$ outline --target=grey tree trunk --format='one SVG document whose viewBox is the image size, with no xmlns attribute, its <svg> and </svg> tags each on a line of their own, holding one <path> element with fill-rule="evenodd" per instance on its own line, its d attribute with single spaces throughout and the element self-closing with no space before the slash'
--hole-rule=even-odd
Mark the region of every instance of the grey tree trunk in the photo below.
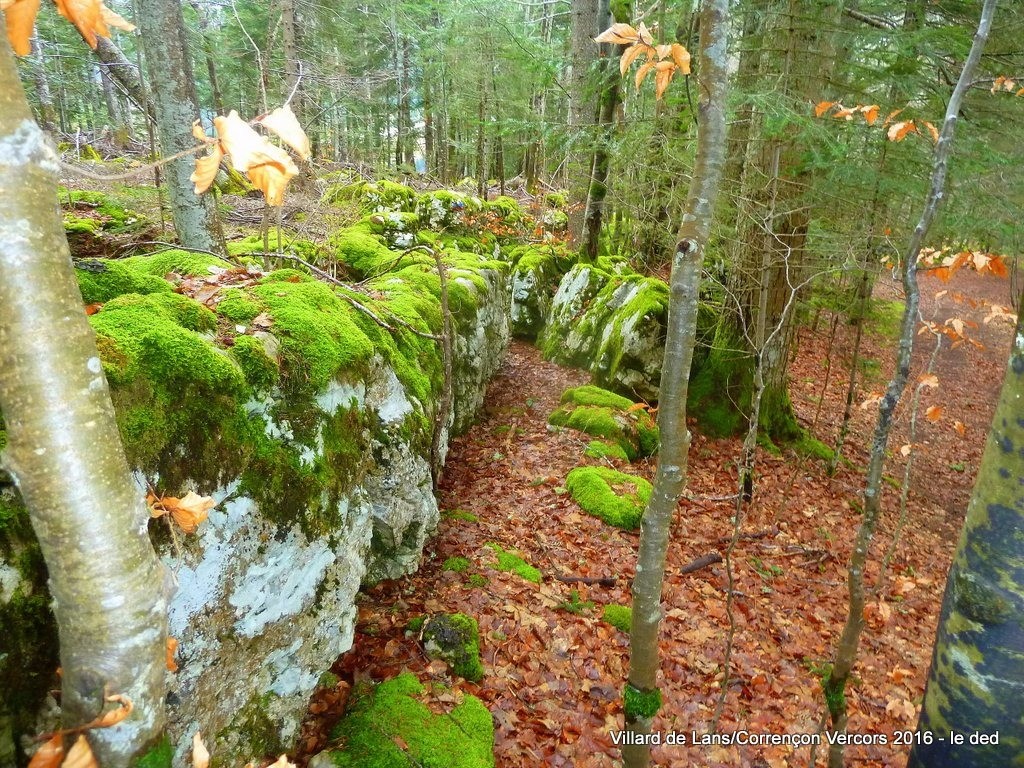
<svg viewBox="0 0 1024 768">
<path fill-rule="evenodd" d="M 847 620 L 838 643 L 831 671 L 823 681 L 824 694 L 834 731 L 845 732 L 848 718 L 845 689 L 857 658 L 860 637 L 864 624 L 865 591 L 864 572 L 871 543 L 881 510 L 882 472 L 895 409 L 905 389 L 909 374 L 919 303 L 916 268 L 918 255 L 944 194 L 952 141 L 963 97 L 969 87 L 986 42 L 997 0 L 985 0 L 979 24 L 970 52 L 950 97 L 940 135 L 934 151 L 931 187 L 922 213 L 903 258 L 903 280 L 905 306 L 894 374 L 880 403 L 869 462 L 863 501 L 864 510 L 851 557 L 848 576 L 849 610 Z M 829 749 L 829 768 L 843 768 L 843 746 L 838 742 Z"/>
<path fill-rule="evenodd" d="M 194 77 L 189 56 L 180 0 L 135 0 L 136 18 L 140 31 L 156 114 L 157 133 L 163 153 L 168 156 L 189 149 L 196 144 L 191 132 L 192 124 L 199 116 Z M 189 248 L 217 252 L 223 251 L 214 199 L 209 195 L 197 196 L 190 178 L 195 164 L 191 157 L 184 157 L 167 164 L 164 174 L 176 232 L 181 245 Z"/>
<path fill-rule="evenodd" d="M 700 40 L 699 69 L 701 101 L 698 111 L 698 145 L 693 175 L 673 257 L 666 348 L 660 385 L 659 420 L 662 441 L 652 495 L 643 516 L 636 574 L 632 588 L 633 600 L 629 679 L 624 696 L 628 746 L 623 749 L 626 768 L 641 768 L 649 763 L 649 746 L 641 743 L 649 732 L 661 700 L 656 681 L 659 666 L 658 635 L 662 615 L 661 598 L 671 521 L 687 479 L 688 451 L 691 437 L 685 422 L 688 382 L 694 347 L 701 269 L 725 162 L 728 73 L 728 0 L 703 0 L 700 13 Z"/>
<path fill-rule="evenodd" d="M 570 209 L 570 230 L 577 238 L 583 231 L 584 208 L 590 186 L 591 158 L 590 138 L 596 121 L 598 108 L 595 66 L 600 48 L 592 41 L 601 31 L 598 27 L 599 9 L 599 0 L 571 0 L 571 58 L 569 118 L 570 140 L 568 163 L 569 183 L 573 199 L 581 204 Z"/>
<path fill-rule="evenodd" d="M 107 73 L 117 81 L 137 107 L 146 114 L 149 120 L 155 122 L 156 116 L 154 107 L 144 88 L 139 70 L 110 39 L 97 37 L 97 46 L 94 53 Z"/>
<path fill-rule="evenodd" d="M 42 43 L 37 34 L 33 34 L 31 42 L 32 50 L 32 73 L 40 109 L 40 123 L 43 129 L 49 132 L 54 132 L 57 128 L 57 117 L 52 98 L 45 63 L 45 56 Z"/>
<path fill-rule="evenodd" d="M 0 35 L 0 199 L 5 200 L 0 227 L 0 403 L 9 438 L 0 460 L 21 492 L 47 564 L 61 644 L 63 725 L 67 729 L 91 721 L 102 710 L 104 693 L 128 695 L 134 705 L 133 714 L 115 728 L 90 730 L 88 740 L 105 768 L 126 766 L 160 737 L 164 724 L 164 680 L 167 607 L 162 570 L 147 534 L 148 511 L 129 473 L 93 333 L 83 310 L 57 205 L 58 161 L 54 150 L 32 119 L 6 38 Z"/>
</svg>

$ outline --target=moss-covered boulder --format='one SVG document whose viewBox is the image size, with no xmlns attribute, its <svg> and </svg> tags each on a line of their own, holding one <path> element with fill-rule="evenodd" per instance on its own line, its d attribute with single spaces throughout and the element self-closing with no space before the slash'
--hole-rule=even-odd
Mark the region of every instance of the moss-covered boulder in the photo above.
<svg viewBox="0 0 1024 768">
<path fill-rule="evenodd" d="M 449 229 L 461 227 L 464 223 L 467 215 L 478 213 L 482 210 L 483 204 L 479 198 L 445 190 L 439 190 L 421 194 L 417 202 L 416 211 L 422 224 L 432 229 Z"/>
<path fill-rule="evenodd" d="M 553 299 L 547 323 L 538 341 L 544 356 L 554 361 L 587 369 L 593 374 L 597 383 L 615 390 L 634 394 L 648 400 L 656 400 L 663 356 L 668 302 L 668 287 L 663 281 L 627 272 L 616 274 L 608 270 L 604 264 L 578 264 L 564 276 Z"/>
<path fill-rule="evenodd" d="M 514 198 L 505 195 L 501 195 L 483 204 L 483 209 L 502 221 L 508 224 L 517 224 L 525 220 L 525 215 L 518 203 Z"/>
<path fill-rule="evenodd" d="M 370 181 L 356 180 L 349 182 L 343 182 L 330 185 L 322 196 L 322 201 L 330 205 L 340 205 L 355 204 L 365 213 L 375 213 L 405 211 L 411 211 L 415 209 L 417 195 L 410 187 L 387 180 Z"/>
<path fill-rule="evenodd" d="M 413 674 L 407 673 L 375 686 L 363 684 L 355 689 L 345 716 L 331 734 L 341 747 L 329 753 L 331 762 L 339 768 L 397 768 L 401 766 L 422 766 L 426 768 L 494 768 L 494 727 L 491 715 L 479 699 L 468 695 L 449 713 L 433 713 L 420 699 L 425 690 Z"/>
<path fill-rule="evenodd" d="M 563 393 L 560 407 L 549 416 L 549 423 L 579 430 L 596 437 L 604 438 L 616 446 L 630 461 L 652 455 L 658 450 L 659 438 L 658 428 L 654 420 L 646 410 L 627 398 L 590 384 L 567 390 Z"/>
<path fill-rule="evenodd" d="M 507 257 L 512 266 L 512 300 L 510 317 L 513 334 L 526 339 L 536 339 L 543 329 L 551 310 L 553 298 L 564 275 L 572 266 L 576 259 L 562 246 L 553 244 L 519 246 L 510 250 Z"/>
<path fill-rule="evenodd" d="M 476 620 L 462 613 L 436 615 L 428 619 L 423 627 L 422 636 L 425 651 L 429 657 L 440 659 L 448 663 L 453 673 L 472 682 L 481 682 L 484 672 L 480 658 L 479 633 Z"/>
<path fill-rule="evenodd" d="M 201 254 L 167 251 L 120 260 L 80 263 L 79 276 L 86 296 L 102 306 L 91 317 L 127 454 L 142 487 L 176 496 L 190 490 L 213 497 L 217 505 L 195 535 L 170 537 L 165 519 L 150 523 L 159 554 L 179 584 L 169 608 L 170 634 L 180 640 L 179 669 L 172 679 L 171 732 L 177 764 L 185 761 L 195 723 L 215 738 L 214 750 L 226 764 L 237 764 L 294 738 L 319 675 L 352 644 L 356 594 L 363 583 L 404 575 L 418 566 L 424 541 L 439 520 L 428 459 L 442 384 L 440 282 L 432 259 L 407 259 L 391 271 L 370 277 L 359 291 L 325 283 L 296 268 L 262 273 Z M 440 435 L 442 456 L 450 436 L 470 424 L 508 342 L 506 263 L 452 250 L 446 253 L 454 327 L 454 408 Z M 0 614 L 15 604 L 25 627 L 42 626 L 22 610 L 47 605 L 49 597 L 22 586 L 18 554 L 0 550 Z M 14 690 L 32 686 L 23 656 L 18 658 Z M 40 636 L 32 642 L 40 650 L 56 638 Z M 0 678 L 0 701 L 10 687 Z M 18 527 L 18 539 L 32 539 Z"/>
<path fill-rule="evenodd" d="M 579 467 L 568 472 L 565 484 L 571 496 L 585 511 L 611 525 L 629 530 L 638 528 L 652 490 L 651 484 L 643 478 L 603 467 Z"/>
<path fill-rule="evenodd" d="M 106 193 L 98 191 L 72 190 L 60 187 L 58 197 L 65 212 L 65 228 L 67 232 L 82 231 L 85 227 L 79 223 L 85 220 L 94 222 L 91 232 L 101 231 L 112 234 L 135 232 L 146 228 L 150 222 L 144 215 L 125 206 Z"/>
</svg>

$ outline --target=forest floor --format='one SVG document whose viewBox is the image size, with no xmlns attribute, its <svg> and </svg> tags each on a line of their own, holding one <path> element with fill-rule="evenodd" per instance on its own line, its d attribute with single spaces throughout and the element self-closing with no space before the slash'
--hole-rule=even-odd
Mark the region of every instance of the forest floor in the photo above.
<svg viewBox="0 0 1024 768">
<path fill-rule="evenodd" d="M 619 695 L 627 673 L 628 635 L 600 620 L 603 605 L 629 603 L 638 537 L 584 514 L 561 487 L 568 470 L 585 462 L 586 435 L 549 429 L 547 419 L 565 388 L 586 383 L 587 375 L 546 362 L 532 345 L 514 341 L 475 426 L 452 443 L 440 492 L 442 509 L 476 516 L 445 514 L 416 574 L 369 589 L 360 607 L 354 647 L 334 667 L 343 682 L 315 696 L 304 732 L 306 756 L 321 748 L 352 680 L 388 678 L 409 669 L 428 685 L 427 702 L 442 710 L 466 692 L 482 698 L 495 716 L 497 766 L 613 766 L 620 755 L 609 734 L 624 727 Z M 847 748 L 849 765 L 904 766 L 908 750 L 898 734 L 915 729 L 945 580 L 1002 380 L 1012 327 L 1006 322 L 983 323 L 989 303 L 1009 304 L 1007 283 L 963 270 L 947 285 L 924 277 L 922 311 L 924 318 L 962 318 L 978 345 L 944 341 L 934 363 L 940 387 L 923 389 L 905 525 L 883 582 L 879 565 L 896 529 L 908 431 L 911 388 L 899 408 L 886 471 L 883 521 L 875 538 L 866 579 L 873 589 L 850 701 L 850 733 L 885 738 L 886 744 Z M 735 581 L 735 643 L 719 733 L 819 734 L 824 706 L 818 682 L 846 618 L 846 566 L 858 524 L 864 473 L 877 409 L 856 407 L 845 452 L 851 462 L 829 478 L 822 461 L 760 450 L 754 502 L 742 513 L 742 537 L 731 560 Z M 690 455 L 689 495 L 676 513 L 665 582 L 661 685 L 665 702 L 654 729 L 687 737 L 708 732 L 722 685 L 722 667 L 728 634 L 725 564 L 717 564 L 683 575 L 680 568 L 705 554 L 724 552 L 733 531 L 734 500 L 718 500 L 735 492 L 738 439 L 710 440 L 696 431 Z M 853 328 L 823 315 L 816 331 L 802 328 L 790 372 L 793 404 L 801 423 L 826 444 L 834 444 L 846 396 Z M 427 659 L 408 621 L 425 613 L 465 611 L 479 621 L 485 677 L 479 686 L 450 676 L 444 663 Z M 687 744 L 654 748 L 656 765 L 779 767 L 811 765 L 810 748 L 785 746 L 704 747 Z M 866 332 L 857 403 L 883 388 L 895 361 L 891 317 L 889 332 Z M 540 585 L 499 569 L 490 542 L 518 552 L 545 575 Z M 910 385 L 925 371 L 934 343 L 928 334 L 919 336 Z M 567 576 L 615 578 L 612 587 L 558 581 Z M 899 285 L 883 276 L 875 296 L 899 299 Z M 443 569 L 449 557 L 467 557 L 472 567 L 461 573 Z M 943 416 L 932 424 L 922 414 L 929 405 L 943 405 Z M 651 477 L 654 460 L 627 469 Z M 827 748 L 817 750 L 816 764 L 823 765 Z"/>
</svg>

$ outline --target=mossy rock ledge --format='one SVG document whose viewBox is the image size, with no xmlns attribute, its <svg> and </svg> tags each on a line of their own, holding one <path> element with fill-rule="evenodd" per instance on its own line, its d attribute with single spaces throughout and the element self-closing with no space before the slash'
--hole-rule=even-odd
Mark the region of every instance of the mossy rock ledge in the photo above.
<svg viewBox="0 0 1024 768">
<path fill-rule="evenodd" d="M 512 303 L 511 308 L 511 331 L 516 337 L 535 340 L 544 328 L 551 312 L 554 296 L 565 273 L 573 266 L 575 259 L 563 246 L 551 244 L 547 245 L 526 245 L 514 247 L 508 251 L 507 257 L 512 265 L 511 280 Z"/>
<path fill-rule="evenodd" d="M 665 281 L 636 274 L 620 263 L 604 258 L 593 264 L 577 264 L 564 275 L 552 300 L 546 324 L 538 337 L 538 345 L 546 359 L 589 370 L 599 385 L 651 401 L 657 400 L 664 349 L 669 291 Z"/>
<path fill-rule="evenodd" d="M 413 333 L 396 322 L 388 332 L 344 299 L 344 291 L 289 268 L 226 284 L 203 304 L 177 292 L 165 275 L 204 276 L 230 265 L 209 256 L 167 251 L 108 262 L 99 259 L 78 271 L 85 299 L 104 304 L 91 318 L 126 451 L 141 486 L 147 482 L 159 493 L 180 496 L 191 489 L 218 502 L 194 535 L 176 534 L 180 549 L 173 545 L 165 519 L 150 522 L 158 553 L 179 584 L 169 608 L 170 634 L 179 640 L 178 671 L 171 677 L 170 734 L 177 764 L 185 764 L 197 726 L 221 765 L 239 765 L 291 746 L 321 673 L 352 645 L 356 595 L 362 584 L 405 575 L 418 567 L 424 541 L 439 519 L 429 464 L 432 427 L 444 377 L 440 342 Z M 0 616 L 33 629 L 26 643 L 6 628 L 0 655 L 0 736 L 9 742 L 35 733 L 31 713 L 52 683 L 56 645 L 43 572 L 20 501 L 9 488 L 0 499 Z M 454 408 L 441 440 L 466 429 L 483 400 L 485 385 L 501 363 L 509 339 L 507 265 L 446 247 L 455 329 Z M 384 318 L 397 318 L 422 332 L 440 333 L 439 281 L 433 264 L 416 260 L 369 279 L 356 299 Z M 384 186 L 389 199 L 411 205 L 403 191 Z"/>
<path fill-rule="evenodd" d="M 588 467 L 576 467 L 567 474 L 565 484 L 571 496 L 585 511 L 611 525 L 628 530 L 638 529 L 652 491 L 651 483 L 643 478 L 604 467 Z"/>
<path fill-rule="evenodd" d="M 626 397 L 592 385 L 585 385 L 567 390 L 561 396 L 561 405 L 549 417 L 550 424 L 579 430 L 597 438 L 603 438 L 609 442 L 605 447 L 591 445 L 588 449 L 590 455 L 622 457 L 631 461 L 653 455 L 659 447 L 659 431 L 653 417 Z"/>
</svg>

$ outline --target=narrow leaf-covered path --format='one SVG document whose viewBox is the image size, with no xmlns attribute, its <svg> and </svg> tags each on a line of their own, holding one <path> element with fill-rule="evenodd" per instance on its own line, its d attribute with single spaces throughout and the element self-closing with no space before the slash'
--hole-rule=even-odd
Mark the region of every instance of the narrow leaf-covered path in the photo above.
<svg viewBox="0 0 1024 768">
<path fill-rule="evenodd" d="M 484 411 L 470 432 L 453 442 L 441 488 L 442 521 L 417 574 L 370 589 L 361 606 L 355 645 L 334 667 L 343 683 L 314 697 L 305 733 L 307 755 L 321 748 L 352 680 L 381 680 L 410 669 L 428 686 L 425 702 L 443 711 L 469 692 L 485 700 L 495 719 L 497 766 L 613 766 L 619 757 L 611 735 L 623 728 L 619 696 L 626 672 L 628 636 L 601 619 L 603 606 L 628 603 L 638 537 L 584 514 L 563 489 L 566 473 L 577 465 L 608 463 L 583 456 L 589 436 L 546 425 L 564 389 L 586 383 L 586 375 L 545 362 L 534 347 L 514 341 L 504 367 L 490 385 Z M 854 463 L 829 479 L 821 462 L 792 454 L 760 453 L 758 485 L 734 559 L 737 626 L 732 671 L 720 733 L 787 734 L 797 742 L 817 735 L 822 706 L 818 679 L 831 655 L 846 607 L 846 565 L 856 524 L 869 412 L 858 411 L 849 451 Z M 908 524 L 882 594 L 871 602 L 857 683 L 851 690 L 851 732 L 875 737 L 872 745 L 850 748 L 847 754 L 861 766 L 902 765 L 908 748 L 895 743 L 898 732 L 913 729 L 928 664 L 936 616 L 961 514 L 997 391 L 952 375 L 969 367 L 992 375 L 1001 368 L 1006 330 L 987 327 L 984 350 L 970 345 L 941 353 L 946 420 L 922 428 L 928 459 L 958 503 L 937 518 L 926 475 L 916 473 Z M 684 573 L 685 566 L 707 554 L 723 552 L 731 531 L 732 501 L 738 440 L 711 440 L 697 433 L 692 447 L 690 497 L 681 504 L 669 552 L 662 648 L 664 707 L 654 729 L 686 737 L 686 744 L 656 747 L 653 754 L 658 765 L 807 766 L 809 748 L 785 744 L 726 747 L 691 743 L 706 733 L 719 692 L 727 629 L 724 563 Z M 840 418 L 851 330 L 841 327 L 832 350 L 836 369 L 827 393 L 820 391 L 828 333 L 804 331 L 792 371 L 793 404 L 806 427 L 825 396 L 817 435 L 829 443 Z M 453 677 L 443 662 L 428 660 L 409 622 L 420 615 L 464 611 L 478 620 L 485 677 L 478 686 Z M 898 493 L 890 488 L 868 578 L 872 582 L 894 526 Z M 494 547 L 517 554 L 543 574 L 541 584 L 499 569 Z M 886 338 L 869 333 L 864 355 L 885 367 L 891 354 Z M 654 461 L 614 466 L 650 477 Z M 954 418 L 967 422 L 967 440 L 952 438 Z M 915 355 L 915 378 L 929 349 Z M 979 321 L 988 309 L 964 307 Z M 963 287 L 986 289 L 971 275 Z M 987 287 L 995 300 L 1002 286 Z M 576 576 L 592 583 L 562 581 Z"/>
</svg>

